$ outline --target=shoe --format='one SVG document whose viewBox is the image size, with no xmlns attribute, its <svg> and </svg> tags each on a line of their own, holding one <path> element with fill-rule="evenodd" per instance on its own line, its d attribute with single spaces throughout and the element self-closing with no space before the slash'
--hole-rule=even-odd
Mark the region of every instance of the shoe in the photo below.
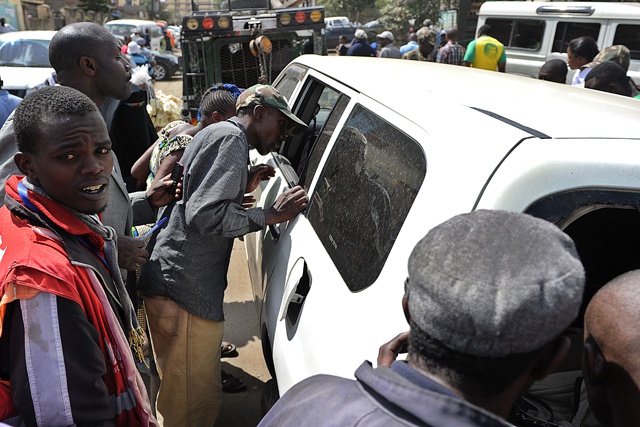
<svg viewBox="0 0 640 427">
<path fill-rule="evenodd" d="M 237 355 L 236 346 L 235 344 L 224 341 L 222 341 L 221 348 L 221 357 L 228 357 L 235 356 Z"/>
<path fill-rule="evenodd" d="M 243 391 L 247 388 L 246 384 L 240 379 L 228 373 L 221 369 L 222 387 L 223 392 L 230 393 L 235 393 Z"/>
</svg>

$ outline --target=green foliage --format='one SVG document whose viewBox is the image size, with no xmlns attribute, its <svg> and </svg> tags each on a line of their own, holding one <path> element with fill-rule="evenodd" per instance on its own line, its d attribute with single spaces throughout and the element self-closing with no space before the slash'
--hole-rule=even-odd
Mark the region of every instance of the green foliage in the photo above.
<svg viewBox="0 0 640 427">
<path fill-rule="evenodd" d="M 411 25 L 409 20 L 414 19 L 413 26 L 415 30 L 419 29 L 426 18 L 431 19 L 434 24 L 438 23 L 441 0 L 380 0 L 381 6 L 381 14 L 380 21 L 384 23 L 385 29 L 390 31 L 399 37 L 404 37 L 408 32 Z"/>
<path fill-rule="evenodd" d="M 82 0 L 78 5 L 79 8 L 85 11 L 101 12 L 105 13 L 110 11 L 111 2 L 108 0 Z"/>
<path fill-rule="evenodd" d="M 363 11 L 368 11 L 376 6 L 376 0 L 319 0 L 318 4 L 325 7 L 325 12 L 327 17 L 332 16 L 346 16 L 353 22 L 360 21 Z"/>
</svg>

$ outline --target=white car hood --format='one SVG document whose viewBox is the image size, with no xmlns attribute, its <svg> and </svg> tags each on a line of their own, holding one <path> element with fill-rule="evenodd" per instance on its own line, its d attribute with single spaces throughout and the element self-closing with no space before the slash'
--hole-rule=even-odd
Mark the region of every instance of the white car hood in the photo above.
<svg viewBox="0 0 640 427">
<path fill-rule="evenodd" d="M 45 67 L 10 67 L 0 66 L 0 76 L 4 84 L 1 88 L 7 90 L 28 89 L 42 85 L 45 81 L 53 72 L 53 68 Z"/>
</svg>

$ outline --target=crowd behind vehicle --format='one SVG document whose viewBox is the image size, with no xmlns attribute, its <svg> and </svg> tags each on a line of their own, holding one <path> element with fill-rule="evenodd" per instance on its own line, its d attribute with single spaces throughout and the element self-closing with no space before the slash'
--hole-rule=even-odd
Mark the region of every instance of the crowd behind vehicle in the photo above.
<svg viewBox="0 0 640 427">
<path fill-rule="evenodd" d="M 640 263 L 638 134 L 639 90 L 628 74 L 635 50 L 620 43 L 604 46 L 589 35 L 576 35 L 563 48 L 567 59 L 546 59 L 533 79 L 508 75 L 512 43 L 501 41 L 490 21 L 479 23 L 476 39 L 462 47 L 456 27 L 438 30 L 428 21 L 399 46 L 390 30 L 376 33 L 375 47 L 362 27 L 338 40 L 336 57 L 305 55 L 291 61 L 273 83 L 241 88 L 223 81 L 204 92 L 195 122 L 175 121 L 158 130 L 147 113 L 147 85 L 158 71 L 159 56 L 144 50 L 161 36 L 167 48 L 176 46 L 170 31 L 123 21 L 104 26 L 88 23 L 70 24 L 27 50 L 46 50 L 48 82 L 30 86 L 22 101 L 1 90 L 0 151 L 3 205 L 0 211 L 0 267 L 7 273 L 0 280 L 0 421 L 16 424 L 215 425 L 227 376 L 219 362 L 229 343 L 224 343 L 224 295 L 233 240 L 244 237 L 265 355 L 281 397 L 259 425 L 459 425 L 500 426 L 519 425 L 628 426 L 640 423 L 636 324 Z M 416 102 L 404 91 L 380 89 L 380 74 L 405 82 Z M 426 120 L 418 102 L 441 107 L 439 120 Z M 161 379 L 159 389 L 144 384 L 141 375 Z M 0 45 L 0 62 L 9 54 L 12 40 Z M 409 345 L 407 363 L 395 360 Z M 575 114 L 585 126 L 568 126 Z M 373 67 L 372 76 L 352 72 Z"/>
</svg>

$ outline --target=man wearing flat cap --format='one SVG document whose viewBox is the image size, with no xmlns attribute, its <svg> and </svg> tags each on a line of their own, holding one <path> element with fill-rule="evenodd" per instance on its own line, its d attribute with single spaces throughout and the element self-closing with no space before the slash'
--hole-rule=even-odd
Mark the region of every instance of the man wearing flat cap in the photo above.
<svg viewBox="0 0 640 427">
<path fill-rule="evenodd" d="M 227 273 L 234 238 L 290 219 L 306 208 L 308 198 L 300 185 L 284 191 L 269 209 L 243 209 L 242 202 L 244 194 L 253 191 L 260 182 L 274 176 L 274 169 L 266 165 L 247 167 L 249 148 L 254 147 L 262 156 L 278 149 L 287 136 L 302 132 L 307 126 L 291 112 L 284 97 L 273 86 L 255 85 L 239 95 L 236 106 L 237 116 L 226 121 L 213 124 L 198 133 L 187 146 L 181 159 L 184 165 L 184 179 L 181 200 L 160 212 L 160 218 L 167 218 L 166 223 L 150 240 L 152 256 L 142 269 L 139 288 L 143 295 L 156 361 L 162 382 L 157 399 L 158 420 L 166 426 L 214 426 L 221 403 L 220 351 L 224 327 L 223 299 L 227 281 Z"/>
<path fill-rule="evenodd" d="M 432 229 L 415 247 L 409 259 L 403 308 L 410 324 L 408 359 L 375 369 L 366 361 L 356 370 L 354 380 L 324 375 L 314 376 L 291 388 L 264 418 L 259 426 L 401 426 L 459 427 L 464 426 L 511 426 L 505 420 L 515 400 L 537 380 L 542 379 L 564 358 L 570 347 L 570 340 L 562 335 L 578 314 L 584 286 L 585 273 L 572 240 L 553 224 L 525 214 L 483 210 L 457 216 Z"/>
</svg>

